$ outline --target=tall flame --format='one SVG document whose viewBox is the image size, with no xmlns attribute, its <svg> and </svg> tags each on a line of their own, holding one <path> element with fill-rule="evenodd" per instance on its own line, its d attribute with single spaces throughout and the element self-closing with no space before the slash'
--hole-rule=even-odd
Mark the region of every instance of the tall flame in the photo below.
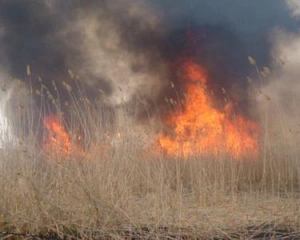
<svg viewBox="0 0 300 240">
<path fill-rule="evenodd" d="M 256 123 L 246 119 L 242 116 L 233 113 L 233 108 L 231 103 L 227 103 L 222 111 L 213 107 L 213 100 L 206 87 L 207 79 L 207 75 L 204 69 L 193 61 L 188 59 L 182 64 L 183 75 L 183 79 L 186 83 L 186 97 L 183 110 L 172 115 L 166 119 L 166 124 L 171 127 L 174 131 L 172 136 L 164 134 L 159 135 L 158 140 L 159 144 L 164 151 L 171 156 L 180 155 L 187 157 L 201 154 L 205 155 L 216 154 L 224 154 L 229 155 L 236 159 L 250 156 L 248 155 L 257 156 L 259 151 L 258 142 L 259 127 Z"/>
</svg>

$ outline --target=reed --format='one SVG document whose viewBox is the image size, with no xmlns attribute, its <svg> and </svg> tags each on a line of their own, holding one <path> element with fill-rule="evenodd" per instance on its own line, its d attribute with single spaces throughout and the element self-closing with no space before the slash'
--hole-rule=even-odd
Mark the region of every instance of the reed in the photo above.
<svg viewBox="0 0 300 240">
<path fill-rule="evenodd" d="M 284 120 L 280 110 L 283 106 L 278 105 L 278 116 L 284 122 L 275 135 L 269 124 L 267 102 L 261 125 L 262 129 L 261 155 L 256 159 L 241 159 L 237 161 L 225 155 L 207 156 L 194 156 L 187 159 L 166 156 L 163 152 L 156 149 L 152 134 L 157 131 L 156 127 L 140 128 L 130 118 L 126 119 L 126 109 L 118 122 L 122 124 L 110 123 L 103 108 L 92 104 L 84 96 L 83 92 L 78 96 L 68 83 L 64 82 L 65 87 L 69 94 L 68 104 L 64 104 L 56 94 L 49 91 L 45 86 L 31 93 L 40 96 L 39 106 L 33 105 L 31 101 L 20 101 L 27 106 L 19 108 L 23 121 L 18 122 L 20 139 L 12 145 L 7 145 L 1 149 L 0 174 L 0 228 L 2 232 L 40 234 L 55 233 L 57 237 L 72 236 L 76 238 L 118 238 L 138 236 L 152 238 L 186 236 L 190 238 L 231 237 L 233 232 L 248 231 L 254 226 L 259 226 L 256 231 L 262 233 L 266 231 L 266 225 L 271 226 L 275 235 L 276 227 L 289 225 L 289 228 L 299 229 L 299 204 L 300 166 L 298 145 L 289 129 L 285 129 Z M 37 132 L 42 126 L 42 119 L 48 112 L 48 100 L 54 105 L 57 113 L 62 112 L 61 105 L 70 109 L 68 124 L 63 121 L 73 145 L 80 148 L 85 154 L 78 154 L 78 149 L 64 154 L 50 155 L 44 152 L 40 136 Z M 79 142 L 77 133 L 79 128 L 82 139 Z M 249 59 L 252 65 L 256 64 L 254 59 Z M 32 114 L 39 117 L 36 121 Z"/>
</svg>

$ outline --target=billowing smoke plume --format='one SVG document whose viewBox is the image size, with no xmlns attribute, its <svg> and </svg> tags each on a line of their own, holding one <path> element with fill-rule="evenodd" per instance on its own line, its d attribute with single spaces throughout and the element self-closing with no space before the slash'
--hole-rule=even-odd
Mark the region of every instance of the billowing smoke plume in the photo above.
<svg viewBox="0 0 300 240">
<path fill-rule="evenodd" d="M 298 3 L 292 0 L 286 2 L 279 0 L 256 0 L 250 1 L 230 0 L 226 1 L 214 0 L 209 1 L 201 0 L 168 0 L 164 1 L 136 0 L 125 1 L 119 0 L 83 0 L 49 1 L 37 0 L 29 1 L 5 0 L 0 2 L 0 67 L 4 75 L 19 79 L 29 88 L 39 95 L 34 104 L 39 105 L 41 89 L 51 92 L 50 101 L 59 101 L 61 108 L 70 103 L 70 90 L 73 97 L 86 97 L 92 102 L 113 112 L 118 108 L 138 102 L 138 116 L 150 116 L 156 110 L 164 109 L 165 98 L 179 98 L 184 95 L 184 87 L 181 83 L 176 63 L 183 57 L 192 58 L 207 69 L 210 78 L 209 87 L 218 97 L 224 88 L 231 98 L 240 102 L 240 108 L 247 114 L 249 100 L 246 78 L 252 71 L 247 61 L 249 54 L 255 58 L 259 66 L 269 66 L 273 60 L 271 52 L 274 41 L 274 29 L 281 28 L 288 32 L 295 32 L 299 25 L 297 21 L 290 17 L 291 13 L 289 7 L 294 7 L 296 15 Z M 176 91 L 169 86 L 171 82 L 175 84 Z M 277 49 L 283 49 L 278 45 Z"/>
<path fill-rule="evenodd" d="M 1 1 L 0 6 L 1 37 L 0 56 L 0 64 L 11 77 L 21 79 L 33 94 L 38 93 L 35 102 L 37 107 L 41 106 L 40 92 L 44 91 L 48 102 L 58 102 L 62 109 L 71 102 L 70 95 L 76 98 L 85 97 L 95 104 L 101 105 L 101 109 L 107 109 L 104 115 L 108 115 L 113 109 L 130 103 L 135 100 L 152 101 L 158 97 L 162 87 L 166 85 L 168 81 L 160 46 L 165 34 L 157 11 L 153 9 L 144 1 L 50 1 L 38 1 L 21 2 L 17 1 Z M 15 125 L 19 125 L 22 118 L 28 119 L 27 116 L 15 116 L 16 121 Z M 53 107 L 49 106 L 45 111 L 52 111 Z M 15 107 L 17 99 L 11 99 Z M 37 122 L 32 125 L 38 126 L 42 124 Z M 30 118 L 27 122 L 33 121 Z"/>
<path fill-rule="evenodd" d="M 41 77 L 50 88 L 52 79 L 59 84 L 68 77 L 68 69 L 72 70 L 76 75 L 80 76 L 83 85 L 87 85 L 94 95 L 99 94 L 98 90 L 107 96 L 114 106 L 129 101 L 138 92 L 148 96 L 155 96 L 161 82 L 163 65 L 160 61 L 159 53 L 156 48 L 163 34 L 156 15 L 151 9 L 145 6 L 143 1 L 73 1 L 52 1 L 50 5 L 49 1 L 33 1 L 20 3 L 19 1 L 3 1 L 1 5 L 1 20 L 4 26 L 5 35 L 3 39 L 4 57 L 12 75 L 21 79 L 26 79 L 26 66 L 31 65 L 33 78 Z"/>
<path fill-rule="evenodd" d="M 98 87 L 100 92 L 106 92 L 112 105 L 114 106 L 127 103 L 137 96 L 155 99 L 161 88 L 167 80 L 164 74 L 164 64 L 159 47 L 162 41 L 164 33 L 160 24 L 157 14 L 142 1 L 108 1 L 104 4 L 102 3 L 91 3 L 81 7 L 71 23 L 68 24 L 64 39 L 69 39 L 72 35 L 77 37 L 73 40 L 73 47 L 72 52 L 78 52 L 78 59 L 70 58 L 70 64 L 74 66 L 85 80 L 86 84 L 91 87 Z"/>
</svg>

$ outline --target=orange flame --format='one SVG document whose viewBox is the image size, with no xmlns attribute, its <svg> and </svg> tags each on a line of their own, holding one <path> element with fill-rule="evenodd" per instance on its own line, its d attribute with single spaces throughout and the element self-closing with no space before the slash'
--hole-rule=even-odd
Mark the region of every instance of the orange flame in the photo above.
<svg viewBox="0 0 300 240">
<path fill-rule="evenodd" d="M 62 124 L 60 119 L 56 116 L 50 115 L 51 116 L 46 116 L 44 119 L 44 126 L 47 131 L 47 136 L 45 140 L 44 147 L 44 149 L 48 152 L 52 153 L 56 153 L 69 154 L 71 149 L 71 141 L 69 136 L 63 124 Z"/>
<path fill-rule="evenodd" d="M 207 74 L 203 68 L 191 60 L 186 60 L 182 66 L 183 72 L 183 78 L 186 82 L 186 97 L 183 111 L 170 116 L 166 120 L 166 124 L 174 130 L 172 136 L 165 134 L 159 135 L 158 140 L 160 146 L 167 154 L 172 156 L 181 155 L 185 157 L 202 154 L 206 155 L 213 154 L 224 154 L 229 155 L 236 159 L 252 155 L 257 156 L 259 151 L 258 138 L 259 128 L 257 124 L 239 115 L 235 116 L 232 112 L 232 105 L 229 103 L 225 105 L 223 111 L 214 108 L 212 98 L 209 94 L 205 85 L 207 82 Z"/>
</svg>

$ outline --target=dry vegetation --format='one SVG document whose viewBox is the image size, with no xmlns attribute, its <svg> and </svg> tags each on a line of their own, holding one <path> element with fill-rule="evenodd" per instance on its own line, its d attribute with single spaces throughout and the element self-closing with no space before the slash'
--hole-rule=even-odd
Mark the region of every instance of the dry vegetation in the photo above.
<svg viewBox="0 0 300 240">
<path fill-rule="evenodd" d="M 1 232 L 9 232 L 31 234 L 50 234 L 57 233 L 56 237 L 71 236 L 75 238 L 104 238 L 121 239 L 125 237 L 158 238 L 175 239 L 183 236 L 187 239 L 200 238 L 205 239 L 214 238 L 253 238 L 288 233 L 296 237 L 296 231 L 299 227 L 300 205 L 299 199 L 300 175 L 300 166 L 298 145 L 290 131 L 283 126 L 274 135 L 269 129 L 268 121 L 262 121 L 262 132 L 261 155 L 259 159 L 242 159 L 236 161 L 224 156 L 196 157 L 189 159 L 170 159 L 158 151 L 151 152 L 148 147 L 141 149 L 139 136 L 130 135 L 135 126 L 128 124 L 121 130 L 125 132 L 117 145 L 107 144 L 101 125 L 101 119 L 87 102 L 80 104 L 71 94 L 72 104 L 76 106 L 70 132 L 75 132 L 79 124 L 85 131 L 85 144 L 90 151 L 86 156 L 76 152 L 63 155 L 48 156 L 39 147 L 34 147 L 38 141 L 34 133 L 14 146 L 7 146 L 1 150 L 0 173 L 0 224 Z M 268 111 L 261 113 L 267 117 Z"/>
</svg>

